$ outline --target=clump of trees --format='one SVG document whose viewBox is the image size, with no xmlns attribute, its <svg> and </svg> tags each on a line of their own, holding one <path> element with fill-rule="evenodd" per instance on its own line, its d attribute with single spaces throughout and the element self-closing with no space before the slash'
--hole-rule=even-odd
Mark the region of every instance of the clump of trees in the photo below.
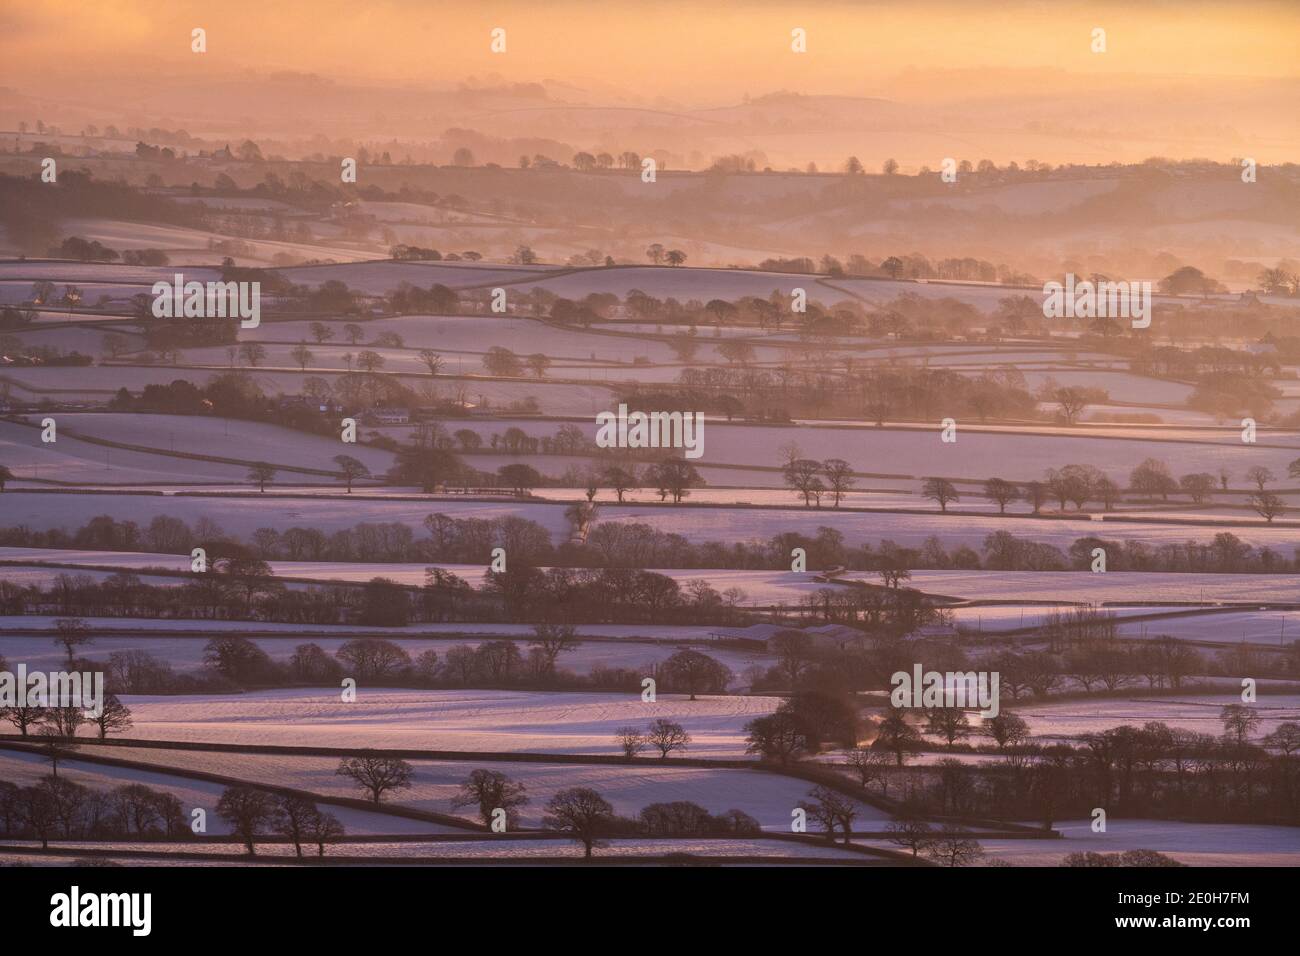
<svg viewBox="0 0 1300 956">
<path fill-rule="evenodd" d="M 916 815 L 958 815 L 1007 819 L 1036 819 L 1049 829 L 1055 820 L 1086 816 L 1094 806 L 1105 806 L 1111 816 L 1209 821 L 1294 824 L 1300 820 L 1300 803 L 1295 792 L 1299 772 L 1300 725 L 1286 721 L 1269 734 L 1259 737 L 1260 717 L 1255 708 L 1229 704 L 1221 713 L 1223 732 L 1218 735 L 1169 727 L 1157 720 L 1138 726 L 1124 725 L 1084 735 L 1076 744 L 1030 741 L 1017 719 L 983 729 L 997 743 L 995 762 L 976 765 L 948 757 L 922 767 L 904 767 L 905 755 L 926 745 L 902 713 L 891 713 L 878 727 L 872 752 L 897 754 L 897 761 L 866 757 L 862 750 L 849 763 L 862 785 L 891 798 Z M 913 826 L 905 831 L 917 839 Z"/>
<path fill-rule="evenodd" d="M 334 815 L 322 810 L 309 797 L 290 793 L 275 793 L 244 785 L 235 785 L 225 789 L 217 803 L 216 812 L 229 826 L 232 833 L 242 841 L 249 856 L 256 856 L 256 843 L 259 836 L 277 835 L 287 837 L 294 846 L 297 859 L 304 857 L 303 846 L 316 848 L 319 858 L 325 855 L 327 845 L 336 843 L 345 836 L 345 829 Z"/>
<path fill-rule="evenodd" d="M 544 829 L 564 833 L 583 848 L 584 859 L 592 859 L 594 849 L 607 846 L 609 838 L 646 836 L 696 838 L 724 836 L 751 836 L 762 832 L 759 822 L 743 811 L 732 809 L 716 815 L 689 800 L 649 804 L 635 818 L 619 817 L 612 806 L 597 790 L 587 787 L 561 789 L 547 802 L 542 819 Z"/>
<path fill-rule="evenodd" d="M 0 781 L 0 835 L 12 839 L 37 839 L 45 849 L 52 840 L 121 839 L 154 839 L 185 840 L 193 837 L 187 811 L 173 794 L 140 784 L 129 784 L 110 789 L 97 789 L 52 774 L 43 776 L 36 784 L 21 787 L 9 781 Z"/>
</svg>

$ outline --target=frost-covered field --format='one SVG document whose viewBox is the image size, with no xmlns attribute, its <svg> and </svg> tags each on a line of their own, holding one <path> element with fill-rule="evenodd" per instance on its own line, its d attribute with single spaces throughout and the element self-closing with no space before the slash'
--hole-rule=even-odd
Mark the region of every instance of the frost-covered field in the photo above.
<svg viewBox="0 0 1300 956">
<path fill-rule="evenodd" d="M 557 667 L 580 675 L 598 668 L 623 668 L 646 674 L 681 648 L 673 643 L 658 644 L 628 639 L 585 640 L 577 647 L 560 655 Z M 144 651 L 167 663 L 177 672 L 194 672 L 202 669 L 206 637 L 149 637 L 147 627 L 140 627 L 137 636 L 100 636 L 90 645 L 81 648 L 81 658 L 106 664 L 111 654 L 122 651 Z M 0 633 L 0 654 L 13 665 L 23 662 L 31 669 L 57 669 L 66 654 L 54 645 L 48 634 L 13 635 Z M 745 674 L 750 667 L 770 667 L 774 660 L 765 654 L 716 648 L 701 640 L 693 647 L 728 667 L 733 675 L 731 689 L 740 690 L 749 684 Z M 287 663 L 300 643 L 314 643 L 333 656 L 346 641 L 347 637 L 321 636 L 319 627 L 313 633 L 281 638 L 251 638 L 274 661 Z M 401 647 L 413 658 L 432 650 L 442 659 L 450 648 L 460 645 L 476 648 L 485 641 L 481 636 L 436 639 L 403 637 L 400 633 L 386 636 L 398 639 Z M 528 654 L 527 627 L 517 627 L 512 633 L 522 657 Z M 246 629 L 242 625 L 226 629 L 232 632 Z"/>
<path fill-rule="evenodd" d="M 232 695 L 122 697 L 132 710 L 134 725 L 128 736 L 139 738 L 253 744 L 304 745 L 536 753 L 620 754 L 615 732 L 626 724 L 647 727 L 659 717 L 678 721 L 693 737 L 686 754 L 698 757 L 741 757 L 745 748 L 743 724 L 777 709 L 779 698 L 742 696 L 703 696 L 692 702 L 684 695 L 659 694 L 656 702 L 643 702 L 639 694 L 579 693 L 492 690 L 412 691 L 371 687 L 361 681 L 356 703 L 344 703 L 337 688 L 279 690 Z"/>
<path fill-rule="evenodd" d="M 1199 442 L 1146 442 L 1112 437 L 993 432 L 959 429 L 956 443 L 940 442 L 940 429 L 836 429 L 762 428 L 755 432 L 746 426 L 706 425 L 704 463 L 715 462 L 780 466 L 779 446 L 794 441 L 805 456 L 820 460 L 836 456 L 849 461 L 855 471 L 981 479 L 998 475 L 1013 480 L 1041 479 L 1046 471 L 1072 462 L 1096 465 L 1123 486 L 1133 465 L 1147 456 L 1165 460 L 1175 475 L 1196 471 L 1216 472 L 1221 466 L 1236 474 L 1257 463 L 1277 471 L 1296 456 L 1298 447 L 1274 448 L 1215 440 Z"/>
<path fill-rule="evenodd" d="M 1133 540 L 1155 545 L 1193 541 L 1208 542 L 1225 529 L 1255 547 L 1267 545 L 1277 550 L 1291 550 L 1300 540 L 1300 529 L 1252 524 L 1228 529 L 1204 526 L 1068 519 L 1043 520 L 1018 515 L 996 516 L 962 516 L 931 514 L 836 513 L 827 509 L 802 508 L 751 510 L 702 507 L 649 509 L 632 506 L 604 505 L 597 520 L 645 523 L 665 533 L 680 534 L 692 542 L 766 540 L 779 533 L 794 531 L 814 537 L 819 526 L 830 524 L 848 540 L 877 542 L 887 538 L 907 547 L 922 547 L 928 537 L 935 536 L 948 547 L 965 544 L 979 550 L 990 533 L 1003 530 L 1022 538 L 1048 543 L 1065 550 L 1079 537 L 1098 536 L 1121 541 Z"/>
<path fill-rule="evenodd" d="M 1150 721 L 1162 721 L 1170 726 L 1218 736 L 1223 730 L 1220 712 L 1226 705 L 1243 703 L 1239 694 L 1189 695 L 1162 697 L 1143 697 L 1141 690 L 1134 689 L 1128 699 L 1091 699 L 1042 704 L 1026 702 L 1009 704 L 1028 724 L 1032 735 L 1042 737 L 1075 737 L 1126 724 L 1139 726 Z M 1269 694 L 1260 696 L 1256 703 L 1250 705 L 1260 719 L 1256 735 L 1270 734 L 1280 722 L 1300 720 L 1300 694 Z"/>
<path fill-rule="evenodd" d="M 22 367 L 3 372 L 16 397 L 32 401 L 53 396 L 62 401 L 107 402 L 121 386 L 138 393 L 148 384 L 166 385 L 179 378 L 205 385 L 214 375 L 226 370 L 224 360 L 221 367 L 196 369 L 183 367 L 110 365 L 79 367 L 71 377 L 67 369 L 49 366 Z M 478 406 L 509 410 L 512 405 L 534 399 L 545 414 L 590 416 L 611 405 L 611 389 L 599 384 L 567 384 L 534 379 L 492 380 L 479 377 L 456 378 L 444 376 L 433 386 L 442 397 L 453 400 L 463 393 L 466 400 Z M 252 379 L 268 396 L 302 394 L 307 377 L 335 377 L 340 373 L 309 368 L 304 372 L 295 365 L 277 369 L 260 367 L 250 371 Z M 414 388 L 429 383 L 428 375 L 409 375 L 403 381 Z"/>
<path fill-rule="evenodd" d="M 179 226 L 147 224 L 104 219 L 75 219 L 64 223 L 67 233 L 103 243 L 111 248 L 122 249 L 157 248 L 166 251 L 179 263 L 201 262 L 218 265 L 223 255 L 211 249 L 209 242 L 223 238 L 218 234 Z M 322 245 L 271 240 L 251 240 L 247 243 L 254 251 L 254 258 L 268 262 L 278 253 L 286 253 L 301 258 L 329 258 L 345 261 L 375 258 L 372 254 L 341 245 Z M 170 271 L 179 271 L 179 265 L 174 269 L 161 269 L 167 279 L 171 278 Z"/>
<path fill-rule="evenodd" d="M 457 366 L 456 353 L 484 353 L 494 345 L 503 345 L 521 356 L 541 351 L 557 363 L 572 360 L 611 362 L 630 362 L 639 355 L 655 363 L 674 363 L 676 354 L 665 342 L 622 335 L 600 334 L 558 327 L 537 320 L 499 316 L 459 315 L 446 316 L 415 314 L 369 321 L 363 325 L 368 342 L 384 332 L 396 332 L 407 348 L 433 348 L 449 359 L 445 371 L 454 372 Z M 309 322 L 288 321 L 262 324 L 256 331 L 255 338 L 262 341 L 290 342 L 307 341 L 313 351 L 323 353 L 332 348 L 352 349 L 345 345 L 317 346 L 312 339 Z M 715 354 L 707 339 L 701 339 L 699 357 L 706 358 Z M 479 371 L 481 366 L 477 358 L 467 357 L 464 363 L 465 371 Z M 363 343 L 356 348 L 368 347 Z"/>
<path fill-rule="evenodd" d="M 847 460 L 857 473 L 980 479 L 999 476 L 1012 480 L 1042 479 L 1046 470 L 1071 463 L 1089 463 L 1102 469 L 1121 485 L 1126 485 L 1130 470 L 1146 456 L 1165 460 L 1174 475 L 1227 468 L 1241 486 L 1246 469 L 1258 464 L 1285 475 L 1287 464 L 1300 453 L 1300 435 L 1293 430 L 1271 434 L 1268 444 L 1243 444 L 1238 433 L 1216 429 L 1160 429 L 1102 426 L 1073 430 L 1047 425 L 1040 427 L 959 428 L 956 443 L 941 442 L 939 426 L 895 426 L 877 429 L 866 423 L 857 426 L 802 423 L 793 425 L 742 425 L 706 420 L 702 455 L 697 465 L 748 465 L 779 469 L 783 460 L 781 449 L 793 442 L 803 457 L 819 460 L 836 457 Z M 536 436 L 553 435 L 559 423 L 533 420 L 488 421 L 459 419 L 450 429 L 465 427 L 488 435 L 514 426 Z M 590 438 L 596 437 L 595 418 L 574 423 Z M 963 489 L 964 497 L 983 502 L 977 491 Z"/>
<path fill-rule="evenodd" d="M 337 499 L 286 499 L 268 495 L 223 498 L 174 495 L 82 495 L 5 494 L 1 512 L 6 525 L 26 524 L 34 529 L 57 527 L 75 529 L 97 515 L 109 513 L 118 520 L 132 520 L 145 527 L 157 515 L 172 515 L 192 524 L 206 516 L 229 533 L 247 537 L 262 526 L 280 529 L 296 526 L 313 527 L 327 534 L 365 521 L 405 522 L 422 535 L 425 516 L 436 512 L 458 517 L 475 517 L 488 520 L 513 514 L 543 523 L 558 543 L 560 534 L 568 534 L 570 524 L 563 516 L 563 507 L 511 502 L 470 502 L 450 496 L 416 501 L 354 498 L 344 505 Z"/>
<path fill-rule="evenodd" d="M 1101 603 L 1149 602 L 1153 603 L 1276 602 L 1300 602 L 1300 574 L 1218 574 L 1139 572 L 1037 572 L 918 570 L 912 572 L 911 586 L 929 593 L 974 600 L 1029 600 Z M 1113 533 L 1107 525 L 1093 532 L 1110 538 Z M 1300 532 L 1296 532 L 1296 541 L 1300 544 Z"/>
<path fill-rule="evenodd" d="M 103 446 L 79 440 L 75 435 L 65 434 L 52 443 L 42 443 L 40 428 L 30 428 L 7 421 L 0 421 L 0 455 L 16 478 L 48 480 L 71 484 L 136 484 L 171 481 L 195 482 L 205 480 L 236 482 L 247 470 L 247 466 L 190 460 Z M 164 433 L 160 440 L 164 448 L 168 437 Z"/>
<path fill-rule="evenodd" d="M 453 263 L 373 261 L 355 264 L 304 266 L 279 270 L 293 282 L 310 286 L 317 286 L 331 280 L 345 281 L 351 289 L 373 294 L 386 293 L 396 288 L 404 281 L 427 288 L 436 282 L 455 288 L 472 288 L 510 282 L 545 273 L 555 267 L 539 266 L 508 266 L 463 262 Z"/>
<path fill-rule="evenodd" d="M 922 547 L 928 537 L 936 536 L 948 547 L 965 544 L 979 550 L 988 535 L 1001 530 L 1026 539 L 1046 542 L 1065 550 L 1079 537 L 1100 536 L 1118 541 L 1135 540 L 1154 546 L 1168 543 L 1207 542 L 1226 529 L 1248 544 L 1288 552 L 1300 542 L 1300 529 L 1257 522 L 1225 527 L 1094 520 L 1088 518 L 1038 519 L 1020 515 L 968 515 L 867 513 L 801 508 L 735 508 L 689 505 L 681 507 L 605 503 L 596 521 L 647 524 L 663 532 L 679 534 L 691 542 L 768 540 L 776 534 L 793 531 L 813 537 L 821 526 L 832 525 L 850 542 L 877 542 L 887 538 L 907 547 Z M 547 504 L 536 501 L 466 501 L 458 496 L 424 497 L 414 501 L 352 496 L 342 508 L 337 500 L 286 499 L 269 494 L 247 493 L 237 498 L 172 495 L 118 495 L 109 499 L 97 494 L 6 494 L 1 513 L 7 525 L 24 524 L 36 530 L 58 527 L 74 529 L 98 515 L 111 512 L 116 518 L 146 525 L 158 514 L 173 515 L 192 523 L 206 515 L 228 532 L 245 536 L 262 527 L 282 529 L 296 525 L 310 525 L 328 533 L 362 522 L 399 521 L 422 533 L 424 518 L 431 513 L 490 519 L 516 514 L 544 525 L 557 545 L 572 532 L 562 503 Z"/>
<path fill-rule="evenodd" d="M 70 758 L 60 760 L 58 776 L 97 791 L 105 791 L 131 784 L 139 784 L 177 796 L 188 819 L 191 809 L 200 808 L 206 810 L 208 833 L 214 835 L 230 834 L 230 827 L 214 810 L 224 788 L 223 784 L 193 779 L 174 774 L 123 767 Z M 454 827 L 391 815 L 335 806 L 329 808 L 350 834 L 421 834 L 458 832 Z M 0 747 L 0 778 L 21 786 L 33 785 L 50 772 L 49 760 L 38 755 Z M 132 753 L 125 751 L 112 751 L 109 756 L 131 759 Z"/>
<path fill-rule="evenodd" d="M 812 788 L 808 782 L 760 770 L 674 766 L 671 758 L 663 763 L 624 765 L 589 765 L 531 762 L 443 760 L 409 760 L 415 770 L 412 788 L 388 795 L 385 801 L 424 810 L 456 814 L 473 819 L 470 809 L 452 810 L 451 801 L 470 772 L 476 769 L 495 770 L 525 784 L 530 801 L 520 814 L 522 826 L 539 827 L 545 802 L 558 790 L 574 787 L 593 787 L 621 814 L 634 816 L 650 803 L 679 800 L 694 802 L 717 814 L 734 807 L 750 814 L 767 830 L 789 832 L 791 812 Z M 326 757 L 205 752 L 144 748 L 131 748 L 132 759 L 168 767 L 201 769 L 258 783 L 277 783 L 325 795 L 356 796 L 355 786 L 335 773 L 338 758 Z M 861 828 L 883 828 L 889 818 L 885 812 L 861 803 L 855 825 Z"/>
<path fill-rule="evenodd" d="M 1122 623 L 1119 628 L 1120 635 L 1127 638 L 1149 638 L 1166 635 L 1188 640 L 1214 642 L 1246 642 L 1272 646 L 1280 650 L 1300 637 L 1300 608 L 1287 611 L 1264 611 L 1181 616 L 1149 621 Z"/>
<path fill-rule="evenodd" d="M 582 858 L 582 846 L 565 839 L 511 839 L 507 836 L 449 841 L 349 842 L 329 845 L 326 856 L 374 861 L 376 865 L 395 859 L 458 860 L 469 858 L 517 861 Z M 754 839 L 615 839 L 594 851 L 598 859 L 684 855 L 744 860 L 793 858 L 801 861 L 842 860 L 868 866 L 888 865 L 888 861 L 823 842 L 801 842 Z M 153 843 L 57 841 L 58 848 L 223 855 L 243 853 L 242 844 L 191 842 L 164 844 Z M 295 852 L 292 844 L 257 842 L 257 857 L 274 860 L 292 858 Z M 175 865 L 164 858 L 147 860 L 150 865 Z M 33 841 L 5 841 L 13 846 L 37 846 Z M 317 849 L 305 845 L 304 852 L 314 857 Z"/>
<path fill-rule="evenodd" d="M 161 267 L 45 259 L 26 259 L 0 261 L 0 280 L 31 283 L 40 279 L 82 285 L 97 282 L 125 282 L 148 286 L 161 279 L 170 281 L 175 270 L 171 267 Z M 219 277 L 219 269 L 202 267 L 194 270 L 190 278 L 205 282 Z M 25 291 L 30 294 L 30 283 Z"/>
<path fill-rule="evenodd" d="M 740 605 L 794 604 L 807 595 L 827 586 L 825 582 L 817 582 L 815 573 L 720 569 L 647 569 L 671 578 L 683 586 L 691 580 L 704 579 L 719 592 L 737 588 L 745 593 Z M 0 561 L 105 566 L 132 570 L 159 569 L 188 572 L 191 564 L 190 556 L 141 552 L 106 552 L 0 547 Z M 280 577 L 330 581 L 366 582 L 378 576 L 409 585 L 424 585 L 431 563 L 402 563 L 271 561 L 270 568 Z M 438 563 L 437 567 L 452 572 L 477 589 L 484 584 L 487 566 Z M 49 569 L 49 578 L 65 572 Z"/>
<path fill-rule="evenodd" d="M 1291 827 L 1124 819 L 1110 817 L 1105 834 L 1092 832 L 1091 821 L 1056 822 L 1053 826 L 1065 835 L 1063 840 L 981 840 L 987 855 L 1015 865 L 1046 866 L 1059 865 L 1067 854 L 1075 852 L 1118 853 L 1134 849 L 1148 849 L 1167 854 L 1190 866 L 1300 866 L 1300 828 Z"/>
<path fill-rule="evenodd" d="M 311 625 L 220 620 L 186 619 L 135 619 L 90 617 L 84 619 L 95 633 L 147 634 L 151 632 L 216 633 L 234 631 L 293 635 L 348 635 L 362 633 L 373 635 L 417 637 L 502 636 L 527 637 L 534 632 L 531 624 L 493 623 L 436 623 L 387 628 L 358 625 Z M 575 626 L 579 635 L 620 639 L 678 641 L 707 641 L 717 627 L 703 625 L 610 624 L 581 624 Z M 56 617 L 27 615 L 23 616 L 0 616 L 0 633 L 13 634 L 54 632 Z"/>
<path fill-rule="evenodd" d="M 275 464 L 337 472 L 334 456 L 345 453 L 362 461 L 374 474 L 381 475 L 393 464 L 394 455 L 390 452 L 359 444 L 345 449 L 338 440 L 265 423 L 196 416 L 162 415 L 135 413 L 62 413 L 56 419 L 65 433 L 170 452 L 229 458 L 241 461 L 266 461 Z M 214 468 L 211 462 L 165 458 L 154 465 L 197 476 L 209 476 Z M 39 444 L 39 429 L 25 429 L 33 443 Z M 55 447 L 62 446 L 65 437 L 61 435 Z M 29 421 L 37 422 L 40 416 L 29 416 Z M 113 456 L 127 453 L 114 449 Z M 100 461 L 104 457 L 102 446 L 99 451 Z M 10 437 L 10 432 L 2 432 L 4 438 Z"/>
<path fill-rule="evenodd" d="M 1059 614 L 1069 608 L 1035 605 L 998 605 L 992 606 L 979 605 L 968 607 L 959 607 L 948 611 L 956 627 L 978 633 L 982 631 L 994 632 L 1042 626 L 1055 614 Z M 1149 614 L 1156 609 L 1144 607 L 1140 608 L 1118 608 L 1113 611 L 1120 618 L 1140 614 Z M 1153 622 L 1153 626 L 1161 626 Z"/>
</svg>

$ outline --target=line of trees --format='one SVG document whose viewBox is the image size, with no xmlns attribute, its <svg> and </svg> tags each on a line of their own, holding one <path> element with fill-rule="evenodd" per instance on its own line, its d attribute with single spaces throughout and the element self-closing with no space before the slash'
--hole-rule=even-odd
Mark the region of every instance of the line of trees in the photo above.
<svg viewBox="0 0 1300 956">
<path fill-rule="evenodd" d="M 174 794 L 136 783 L 121 786 L 108 790 L 89 787 L 49 773 L 32 785 L 20 786 L 8 781 L 0 781 L 0 835 L 12 839 L 36 839 L 47 849 L 51 840 L 156 839 L 180 840 L 192 837 L 188 813 Z"/>
<path fill-rule="evenodd" d="M 900 760 L 916 746 L 915 737 L 897 731 L 898 714 L 889 715 L 867 751 L 886 754 L 886 759 L 857 757 L 849 762 L 862 785 L 898 802 L 907 815 L 951 814 L 1041 821 L 1046 829 L 1059 819 L 1087 817 L 1095 807 L 1103 807 L 1110 816 L 1187 819 L 1202 821 L 1300 824 L 1300 724 L 1285 722 L 1264 737 L 1254 738 L 1260 719 L 1255 709 L 1231 704 L 1222 711 L 1223 733 L 1218 736 L 1169 726 L 1159 721 L 1120 726 L 1081 736 L 1075 744 L 1018 745 L 1013 741 L 999 747 L 995 761 L 976 765 L 951 757 L 923 767 L 906 767 L 887 758 L 897 754 Z"/>
</svg>

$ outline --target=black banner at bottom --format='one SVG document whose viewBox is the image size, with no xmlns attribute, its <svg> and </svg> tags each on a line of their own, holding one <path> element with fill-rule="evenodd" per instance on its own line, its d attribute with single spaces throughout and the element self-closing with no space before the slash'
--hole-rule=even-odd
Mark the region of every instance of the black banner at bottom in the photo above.
<svg viewBox="0 0 1300 956">
<path fill-rule="evenodd" d="M 207 946 L 259 942 L 373 942 L 378 934 L 415 923 L 483 934 L 494 943 L 517 938 L 535 940 L 539 931 L 639 933 L 648 927 L 692 925 L 692 937 L 740 942 L 752 933 L 757 942 L 784 921 L 792 932 L 806 931 L 823 919 L 861 921 L 876 945 L 884 939 L 914 940 L 931 932 L 992 925 L 1060 934 L 1062 938 L 1199 934 L 1226 943 L 1239 933 L 1262 929 L 1281 932 L 1295 916 L 1282 910 L 1291 896 L 1292 870 L 1262 868 L 1144 869 L 984 868 L 617 867 L 584 865 L 567 867 L 133 867 L 111 868 L 41 867 L 3 869 L 3 919 L 6 941 L 75 934 L 77 943 L 98 936 L 128 945 L 201 941 Z"/>
</svg>

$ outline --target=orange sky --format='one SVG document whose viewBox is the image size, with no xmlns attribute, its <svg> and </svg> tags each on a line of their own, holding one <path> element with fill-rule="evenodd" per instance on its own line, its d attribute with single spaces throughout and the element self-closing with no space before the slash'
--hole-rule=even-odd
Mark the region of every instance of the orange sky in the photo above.
<svg viewBox="0 0 1300 956">
<path fill-rule="evenodd" d="M 191 27 L 207 28 L 210 48 L 201 68 L 216 71 L 303 70 L 341 79 L 451 86 L 469 76 L 496 74 L 506 80 L 558 79 L 617 88 L 649 98 L 663 94 L 695 106 L 783 88 L 804 92 L 872 95 L 883 79 L 906 70 L 1057 67 L 1071 72 L 1081 88 L 1100 75 L 1159 74 L 1294 77 L 1300 75 L 1300 2 L 1045 2 L 961 3 L 823 2 L 808 3 L 653 0 L 433 2 L 429 0 L 276 0 L 272 3 L 236 1 L 39 0 L 0 11 L 0 32 L 5 32 L 6 82 L 26 88 L 39 70 L 70 77 L 88 71 L 121 78 L 147 68 L 197 66 L 188 48 Z M 507 54 L 489 53 L 489 31 L 499 25 L 507 30 Z M 808 54 L 790 53 L 790 30 L 797 26 L 808 30 Z M 1098 25 L 1107 30 L 1108 53 L 1089 52 L 1090 30 Z"/>
</svg>

